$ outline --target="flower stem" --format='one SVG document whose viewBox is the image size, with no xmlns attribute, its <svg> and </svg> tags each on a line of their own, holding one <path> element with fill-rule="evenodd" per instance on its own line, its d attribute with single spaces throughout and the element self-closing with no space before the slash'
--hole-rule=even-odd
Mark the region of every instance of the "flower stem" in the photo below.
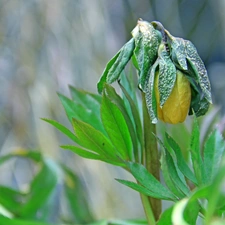
<svg viewBox="0 0 225 225">
<path fill-rule="evenodd" d="M 145 165 L 146 169 L 157 179 L 160 180 L 160 171 L 159 154 L 157 146 L 157 142 L 155 137 L 154 134 L 156 134 L 156 125 L 151 123 L 151 122 L 146 104 L 145 98 L 145 94 L 143 93 L 142 92 L 142 97 L 143 117 L 144 137 L 144 144 L 145 142 L 144 148 L 144 152 L 142 161 L 143 165 Z M 158 220 L 161 213 L 161 200 L 156 199 L 151 197 L 148 198 L 148 199 L 152 209 L 155 219 L 156 220 Z"/>
<path fill-rule="evenodd" d="M 140 194 L 141 196 L 142 203 L 144 208 L 145 214 L 149 225 L 156 225 L 156 223 L 152 208 L 151 209 L 151 205 L 147 196 L 143 194 Z"/>
</svg>

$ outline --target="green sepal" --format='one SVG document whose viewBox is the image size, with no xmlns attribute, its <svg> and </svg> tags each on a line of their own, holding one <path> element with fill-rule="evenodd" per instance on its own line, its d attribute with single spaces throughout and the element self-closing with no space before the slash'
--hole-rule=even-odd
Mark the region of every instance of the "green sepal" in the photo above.
<svg viewBox="0 0 225 225">
<path fill-rule="evenodd" d="M 189 61 L 190 65 L 194 71 L 197 77 L 197 79 L 205 96 L 209 103 L 212 103 L 210 82 L 208 78 L 207 71 L 203 62 L 198 54 L 196 49 L 195 47 L 190 41 L 186 40 L 185 39 L 185 43 L 187 59 Z"/>
<path fill-rule="evenodd" d="M 146 85 L 145 83 L 146 89 L 145 87 L 146 92 L 145 96 L 146 100 L 146 103 L 148 110 L 152 123 L 156 124 L 158 120 L 157 113 L 157 104 L 155 90 L 155 84 L 154 86 L 155 78 L 155 74 L 156 70 L 159 65 L 159 61 L 157 60 L 152 67 L 149 76 L 147 80 L 146 78 Z"/>
<path fill-rule="evenodd" d="M 170 95 L 173 89 L 176 79 L 176 68 L 166 50 L 164 50 L 160 53 L 159 66 L 159 81 L 158 86 L 160 97 L 160 107 L 162 107 Z"/>
<path fill-rule="evenodd" d="M 146 79 L 148 76 L 149 70 L 154 63 L 157 58 L 158 48 L 161 40 L 161 36 L 160 35 L 154 28 L 151 24 L 145 21 L 143 21 L 139 20 L 137 25 L 132 32 L 135 42 L 135 47 L 134 52 L 135 58 L 134 58 L 138 64 L 139 80 L 139 88 L 143 91 L 145 92 L 145 87 Z"/>
<path fill-rule="evenodd" d="M 135 47 L 135 43 L 133 37 L 131 40 L 126 43 L 112 59 L 108 62 L 98 83 L 97 84 L 98 92 L 101 93 L 104 87 L 104 83 L 112 84 L 110 83 L 112 83 L 119 78 L 120 75 L 123 70 L 133 54 L 133 51 Z"/>
<path fill-rule="evenodd" d="M 203 94 L 204 94 L 205 99 L 210 103 L 212 103 L 211 90 L 210 83 L 208 77 L 207 71 L 203 62 L 198 54 L 198 53 L 195 47 L 189 40 L 185 40 L 181 38 L 178 38 L 172 37 L 171 45 L 172 51 L 172 59 L 175 65 L 179 68 L 185 72 L 187 72 L 189 76 L 191 76 L 195 80 L 197 84 L 199 84 Z M 202 111 L 200 114 L 203 115 Z M 200 98 L 203 99 L 203 97 Z"/>
<path fill-rule="evenodd" d="M 189 115 L 193 115 L 193 111 L 195 113 L 196 117 L 198 117 L 204 115 L 205 115 L 209 108 L 210 103 L 208 101 L 204 96 L 204 95 L 199 84 L 197 84 L 195 80 L 193 78 L 187 77 L 191 85 L 191 102 L 189 111 Z"/>
<path fill-rule="evenodd" d="M 180 38 L 173 38 L 171 44 L 171 49 L 172 49 L 171 53 L 172 59 L 176 66 L 181 69 L 185 70 L 189 70 L 188 69 L 186 58 L 185 47 L 184 39 Z"/>
</svg>

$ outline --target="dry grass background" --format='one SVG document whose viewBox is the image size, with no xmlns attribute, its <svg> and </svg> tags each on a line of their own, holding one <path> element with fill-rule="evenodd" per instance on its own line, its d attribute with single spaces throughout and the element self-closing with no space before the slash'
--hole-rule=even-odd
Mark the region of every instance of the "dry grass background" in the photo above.
<svg viewBox="0 0 225 225">
<path fill-rule="evenodd" d="M 141 17 L 147 21 L 158 20 L 174 35 L 190 39 L 196 46 L 208 69 L 214 93 L 214 101 L 222 106 L 222 112 L 225 111 L 224 93 L 225 85 L 225 2 L 221 0 L 212 1 L 194 0 L 113 0 L 0 0 L 0 156 L 19 148 L 32 149 L 39 149 L 47 156 L 57 161 L 64 162 L 76 171 L 84 181 L 90 201 L 90 205 L 97 219 L 104 218 L 134 218 L 144 216 L 138 194 L 119 184 L 112 178 L 118 177 L 123 178 L 129 176 L 123 171 L 100 162 L 84 160 L 71 153 L 60 149 L 59 145 L 69 142 L 51 126 L 40 120 L 41 117 L 53 118 L 68 126 L 67 119 L 57 96 L 56 91 L 68 95 L 68 85 L 91 91 L 96 93 L 96 84 L 107 62 L 130 37 L 130 33 L 136 24 L 137 19 Z M 23 160 L 15 160 L 0 167 L 0 183 L 21 188 L 26 188 L 26 183 L 32 178 L 33 170 L 30 164 Z"/>
</svg>

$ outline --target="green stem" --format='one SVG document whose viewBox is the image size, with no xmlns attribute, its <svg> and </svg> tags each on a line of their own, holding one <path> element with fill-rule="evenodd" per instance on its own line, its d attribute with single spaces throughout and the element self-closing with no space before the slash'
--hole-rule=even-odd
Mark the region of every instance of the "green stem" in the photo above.
<svg viewBox="0 0 225 225">
<path fill-rule="evenodd" d="M 151 205 L 147 196 L 142 194 L 140 194 L 141 198 L 145 213 L 147 220 L 149 225 L 156 225 L 156 223 L 152 208 L 151 209 Z"/>
<path fill-rule="evenodd" d="M 142 96 L 143 116 L 144 138 L 145 147 L 143 157 L 143 162 L 142 160 L 143 166 L 144 164 L 146 168 L 154 177 L 160 181 L 160 170 L 159 155 L 156 138 L 155 138 L 154 134 L 156 134 L 156 125 L 151 123 L 151 122 L 146 104 L 145 98 L 145 94 L 143 93 L 142 92 Z M 160 200 L 153 198 L 149 197 L 149 201 L 151 205 L 155 219 L 158 220 L 161 213 L 162 204 Z"/>
</svg>

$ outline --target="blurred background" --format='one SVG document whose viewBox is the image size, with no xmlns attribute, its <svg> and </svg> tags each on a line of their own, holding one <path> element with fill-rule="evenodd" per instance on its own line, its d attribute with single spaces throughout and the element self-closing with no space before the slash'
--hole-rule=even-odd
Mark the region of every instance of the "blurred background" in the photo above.
<svg viewBox="0 0 225 225">
<path fill-rule="evenodd" d="M 219 0 L 122 0 L 0 0 L 0 156 L 20 148 L 40 150 L 44 155 L 69 166 L 82 179 L 88 198 L 88 202 L 95 219 L 110 218 L 135 218 L 144 216 L 138 193 L 131 190 L 117 183 L 114 178 L 124 178 L 129 176 L 124 171 L 102 163 L 89 160 L 84 160 L 70 152 L 62 150 L 59 146 L 71 142 L 49 125 L 39 119 L 43 117 L 54 119 L 65 125 L 70 126 L 56 93 L 58 92 L 69 96 L 68 84 L 73 86 L 96 93 L 96 84 L 107 62 L 131 37 L 130 33 L 136 25 L 138 18 L 150 21 L 159 20 L 172 35 L 191 40 L 197 48 L 199 53 L 206 65 L 212 85 L 214 103 L 220 108 L 221 118 L 225 111 L 225 12 L 225 0 Z M 0 184 L 6 185 L 17 188 L 26 188 L 26 183 L 30 181 L 33 175 L 32 167 L 29 162 L 22 160 L 13 160 L 0 167 Z"/>
</svg>

